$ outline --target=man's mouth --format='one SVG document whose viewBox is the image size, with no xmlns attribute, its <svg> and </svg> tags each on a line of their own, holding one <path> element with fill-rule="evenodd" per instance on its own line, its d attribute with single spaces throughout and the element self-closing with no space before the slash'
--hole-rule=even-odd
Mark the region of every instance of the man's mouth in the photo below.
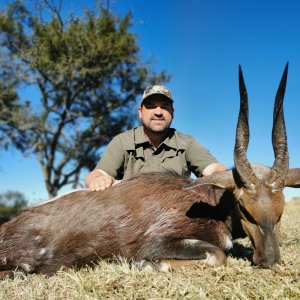
<svg viewBox="0 0 300 300">
<path fill-rule="evenodd" d="M 163 117 L 162 119 L 160 118 L 153 118 L 150 120 L 155 121 L 164 121 Z"/>
</svg>

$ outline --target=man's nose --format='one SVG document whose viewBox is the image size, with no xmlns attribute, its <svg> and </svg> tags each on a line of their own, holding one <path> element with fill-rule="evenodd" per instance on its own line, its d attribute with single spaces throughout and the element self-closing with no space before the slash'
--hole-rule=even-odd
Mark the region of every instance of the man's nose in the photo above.
<svg viewBox="0 0 300 300">
<path fill-rule="evenodd" d="M 154 114 L 158 115 L 162 115 L 162 110 L 160 106 L 156 106 L 156 108 L 154 110 Z"/>
</svg>

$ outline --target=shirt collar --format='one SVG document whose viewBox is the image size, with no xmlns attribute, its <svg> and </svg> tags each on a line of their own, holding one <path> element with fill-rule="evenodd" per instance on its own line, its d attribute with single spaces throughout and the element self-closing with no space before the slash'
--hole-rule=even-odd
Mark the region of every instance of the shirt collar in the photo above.
<svg viewBox="0 0 300 300">
<path fill-rule="evenodd" d="M 178 147 L 176 140 L 175 133 L 175 129 L 171 128 L 170 128 L 166 137 L 162 142 L 161 144 L 163 144 L 169 148 L 172 148 L 176 150 Z"/>
<path fill-rule="evenodd" d="M 147 137 L 144 133 L 144 131 L 143 126 L 139 126 L 141 127 L 137 127 L 135 131 L 135 144 L 137 145 L 146 143 L 150 143 L 149 139 Z"/>
<path fill-rule="evenodd" d="M 177 141 L 175 134 L 176 130 L 174 128 L 170 128 L 165 139 L 162 141 L 161 146 L 162 144 L 165 146 L 169 148 L 172 148 L 176 150 L 178 148 Z M 147 137 L 144 133 L 143 125 L 139 127 L 137 127 L 135 131 L 135 143 L 136 145 L 140 145 L 146 143 L 150 143 L 149 139 Z"/>
</svg>

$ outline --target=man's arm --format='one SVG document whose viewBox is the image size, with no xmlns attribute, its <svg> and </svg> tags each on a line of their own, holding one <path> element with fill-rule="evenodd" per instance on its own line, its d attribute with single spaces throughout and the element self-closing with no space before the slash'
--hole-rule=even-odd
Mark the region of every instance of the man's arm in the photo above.
<svg viewBox="0 0 300 300">
<path fill-rule="evenodd" d="M 222 164 L 218 163 L 212 163 L 210 164 L 203 170 L 202 175 L 205 176 L 206 176 L 210 175 L 215 172 L 224 171 L 228 169 Z"/>
<path fill-rule="evenodd" d="M 124 150 L 120 141 L 119 136 L 116 136 L 108 145 L 100 161 L 97 165 L 96 168 L 87 175 L 85 181 L 86 187 L 93 191 L 102 191 L 111 186 L 115 183 L 120 182 L 114 178 L 118 177 L 117 176 L 118 171 L 122 166 L 124 162 Z"/>
<path fill-rule="evenodd" d="M 191 144 L 190 148 L 187 149 L 186 156 L 188 163 L 189 161 L 191 171 L 198 177 L 202 176 L 206 176 L 210 175 L 215 172 L 219 171 L 223 171 L 227 169 L 224 165 L 218 162 L 217 160 L 204 146 L 194 139 L 192 143 Z"/>
<path fill-rule="evenodd" d="M 109 175 L 104 171 L 100 169 L 95 169 L 86 176 L 86 180 L 85 181 L 86 187 L 90 189 L 92 191 L 102 191 L 111 186 L 112 186 L 115 181 L 116 181 L 115 178 Z"/>
</svg>

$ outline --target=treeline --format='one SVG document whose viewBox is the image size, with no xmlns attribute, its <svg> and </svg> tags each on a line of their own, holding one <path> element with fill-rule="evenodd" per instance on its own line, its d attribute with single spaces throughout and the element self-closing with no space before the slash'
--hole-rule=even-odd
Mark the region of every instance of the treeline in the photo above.
<svg viewBox="0 0 300 300">
<path fill-rule="evenodd" d="M 0 195 L 0 224 L 1 224 L 8 221 L 19 214 L 27 205 L 28 203 L 24 195 L 21 193 L 17 191 L 8 191 Z"/>
</svg>

